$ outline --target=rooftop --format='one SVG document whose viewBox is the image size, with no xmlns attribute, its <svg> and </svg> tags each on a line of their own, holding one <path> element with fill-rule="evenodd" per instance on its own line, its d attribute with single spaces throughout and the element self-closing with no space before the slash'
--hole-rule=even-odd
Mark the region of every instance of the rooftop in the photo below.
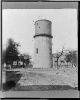
<svg viewBox="0 0 80 100">
<path fill-rule="evenodd" d="M 44 19 L 40 19 L 42 20 L 37 20 L 35 23 L 39 21 L 47 21 L 52 22 L 50 20 Z"/>
</svg>

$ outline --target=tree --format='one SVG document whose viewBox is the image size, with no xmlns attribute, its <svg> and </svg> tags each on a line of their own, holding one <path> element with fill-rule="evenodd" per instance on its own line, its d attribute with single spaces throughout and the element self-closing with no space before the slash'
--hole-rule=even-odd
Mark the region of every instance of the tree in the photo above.
<svg viewBox="0 0 80 100">
<path fill-rule="evenodd" d="M 13 65 L 13 61 L 16 61 L 18 58 L 19 51 L 18 50 L 19 43 L 13 42 L 15 41 L 11 38 L 9 39 L 8 40 L 7 45 L 5 53 L 5 57 L 4 55 L 5 59 L 6 65 L 10 64 L 11 65 Z M 12 67 L 13 66 L 11 66 L 11 67 Z"/>
<path fill-rule="evenodd" d="M 67 62 L 67 66 L 68 68 L 68 63 L 71 62 L 71 54 L 67 54 L 65 58 L 65 61 Z"/>
<path fill-rule="evenodd" d="M 6 63 L 6 50 L 2 50 L 2 64 Z"/>
<path fill-rule="evenodd" d="M 23 64 L 25 64 L 27 68 L 28 66 L 29 68 L 29 64 L 31 63 L 31 56 L 27 53 L 28 54 L 24 53 L 23 56 Z"/>
<path fill-rule="evenodd" d="M 72 61 L 72 64 L 76 67 L 78 63 L 78 57 L 75 51 L 73 51 L 72 58 L 71 63 Z"/>
<path fill-rule="evenodd" d="M 52 57 L 56 58 L 57 66 L 58 69 L 59 67 L 58 62 L 60 57 L 62 56 L 64 47 L 63 47 L 62 51 L 58 54 L 57 52 L 57 55 Z"/>
<path fill-rule="evenodd" d="M 72 68 L 74 64 L 75 68 L 76 67 L 78 62 L 77 55 L 77 51 L 68 51 L 70 52 L 66 55 L 65 60 L 68 64 L 68 62 L 72 63 Z"/>
</svg>

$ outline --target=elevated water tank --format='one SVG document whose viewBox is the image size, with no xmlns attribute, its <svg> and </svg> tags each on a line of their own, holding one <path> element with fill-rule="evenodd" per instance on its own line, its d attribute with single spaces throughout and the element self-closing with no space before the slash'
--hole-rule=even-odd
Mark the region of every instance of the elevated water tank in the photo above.
<svg viewBox="0 0 80 100">
<path fill-rule="evenodd" d="M 51 21 L 42 19 L 43 20 L 39 20 L 35 22 L 35 33 L 34 40 L 35 38 L 34 51 L 34 58 L 33 59 L 34 63 L 33 68 L 49 68 L 53 66 L 52 53 L 52 39 L 51 30 L 52 22 Z"/>
</svg>

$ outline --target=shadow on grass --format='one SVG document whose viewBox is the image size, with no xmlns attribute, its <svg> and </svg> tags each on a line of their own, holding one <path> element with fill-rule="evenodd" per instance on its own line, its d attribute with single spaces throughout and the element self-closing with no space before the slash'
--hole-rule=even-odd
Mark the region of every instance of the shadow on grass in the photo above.
<svg viewBox="0 0 80 100">
<path fill-rule="evenodd" d="M 28 85 L 30 86 L 17 86 L 15 89 L 17 91 L 48 91 L 61 90 L 77 90 L 79 88 L 76 87 L 74 88 L 68 85 L 30 85 L 32 86 Z M 14 89 L 12 90 L 14 91 Z"/>
<path fill-rule="evenodd" d="M 20 80 L 21 76 L 21 74 L 16 72 L 19 72 L 17 71 L 6 71 L 6 81 L 7 82 L 3 83 L 3 91 L 7 91 L 15 87 L 19 80 Z"/>
</svg>

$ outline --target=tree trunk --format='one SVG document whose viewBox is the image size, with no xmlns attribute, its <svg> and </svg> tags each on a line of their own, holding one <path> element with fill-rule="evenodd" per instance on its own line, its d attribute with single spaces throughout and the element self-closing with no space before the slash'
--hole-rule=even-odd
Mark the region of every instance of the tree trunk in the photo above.
<svg viewBox="0 0 80 100">
<path fill-rule="evenodd" d="M 11 68 L 13 68 L 13 61 L 11 64 Z"/>
<path fill-rule="evenodd" d="M 57 60 L 57 69 L 58 67 L 58 58 Z"/>
<path fill-rule="evenodd" d="M 23 61 L 23 69 L 24 67 L 24 59 Z"/>
<path fill-rule="evenodd" d="M 68 66 L 68 61 L 67 63 L 67 68 Z"/>
<path fill-rule="evenodd" d="M 18 64 L 18 59 L 17 61 L 17 66 Z"/>
</svg>

